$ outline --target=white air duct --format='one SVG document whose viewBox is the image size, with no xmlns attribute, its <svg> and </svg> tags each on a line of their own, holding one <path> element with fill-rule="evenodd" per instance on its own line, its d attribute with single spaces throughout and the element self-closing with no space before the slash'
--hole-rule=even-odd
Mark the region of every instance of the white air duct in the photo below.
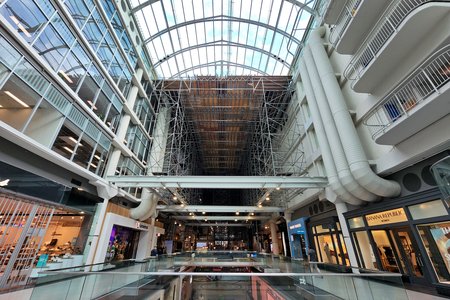
<svg viewBox="0 0 450 300">
<path fill-rule="evenodd" d="M 331 152 L 340 182 L 344 186 L 346 190 L 359 199 L 366 201 L 373 201 L 377 199 L 377 196 L 367 191 L 367 190 L 360 186 L 351 173 L 344 149 L 337 130 L 329 107 L 327 102 L 327 98 L 317 70 L 309 47 L 306 47 L 303 53 L 306 66 L 315 96 L 316 103 L 324 128 L 327 140 L 332 150 Z"/>
<path fill-rule="evenodd" d="M 373 194 L 384 197 L 393 197 L 400 194 L 401 188 L 397 182 L 383 179 L 374 173 L 370 167 L 350 115 L 347 108 L 345 100 L 326 52 L 323 46 L 323 42 L 321 37 L 325 32 L 325 28 L 321 27 L 313 31 L 309 39 L 309 45 L 323 86 L 334 121 L 334 125 L 337 129 L 350 169 L 354 177 L 360 185 Z"/>
<path fill-rule="evenodd" d="M 146 188 L 144 188 L 142 192 L 141 202 L 139 206 L 135 208 L 130 209 L 130 218 L 142 221 L 146 220 L 151 217 L 156 217 L 156 207 L 158 200 L 158 196 L 152 193 Z"/>
<path fill-rule="evenodd" d="M 362 201 L 355 197 L 346 190 L 339 181 L 331 150 L 326 135 L 323 124 L 316 101 L 313 88 L 312 87 L 309 76 L 304 60 L 300 60 L 300 73 L 302 80 L 305 93 L 308 100 L 309 109 L 311 113 L 317 138 L 321 151 L 323 160 L 330 186 L 339 197 L 346 202 L 354 205 L 358 205 L 362 203 Z M 297 95 L 301 95 L 298 87 L 299 83 L 298 82 L 296 87 Z"/>
</svg>

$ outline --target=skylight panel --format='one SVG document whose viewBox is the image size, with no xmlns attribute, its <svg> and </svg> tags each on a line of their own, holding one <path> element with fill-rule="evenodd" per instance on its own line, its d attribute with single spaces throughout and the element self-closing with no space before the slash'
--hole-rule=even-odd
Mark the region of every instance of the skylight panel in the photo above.
<svg viewBox="0 0 450 300">
<path fill-rule="evenodd" d="M 180 45 L 180 41 L 179 37 L 178 32 L 177 30 L 173 30 L 169 32 L 172 37 L 172 40 L 175 52 L 180 50 L 181 49 L 182 49 Z"/>
<path fill-rule="evenodd" d="M 166 14 L 167 22 L 169 25 L 170 28 L 176 24 L 176 19 L 172 5 L 172 1 L 170 0 L 163 0 L 162 3 Z"/>
<path fill-rule="evenodd" d="M 277 23 L 278 16 L 280 12 L 281 6 L 284 1 L 280 0 L 273 0 L 272 7 L 272 11 L 271 11 L 268 24 L 271 26 L 275 27 Z"/>
<path fill-rule="evenodd" d="M 247 37 L 247 33 L 249 29 L 249 25 L 246 23 L 241 22 L 240 27 L 239 39 L 239 43 L 244 44 L 248 43 L 246 41 Z"/>
<path fill-rule="evenodd" d="M 213 16 L 213 11 L 212 6 L 213 0 L 203 0 L 203 8 L 204 18 L 207 18 Z M 200 11 L 200 8 L 199 9 Z"/>
<path fill-rule="evenodd" d="M 149 30 L 149 28 L 146 23 L 146 20 L 143 15 L 143 10 L 141 10 L 136 13 L 136 18 L 141 28 L 141 32 L 144 39 L 148 39 L 151 34 Z"/>
<path fill-rule="evenodd" d="M 236 43 L 238 43 L 239 37 L 239 22 L 232 22 L 231 31 L 230 37 L 231 37 L 230 41 Z"/>
<path fill-rule="evenodd" d="M 197 23 L 196 25 L 195 23 L 195 28 L 197 36 L 197 40 L 198 44 L 204 44 L 206 41 L 205 26 L 204 28 L 203 24 Z"/>
<path fill-rule="evenodd" d="M 281 74 L 283 68 L 283 64 L 279 62 L 278 61 L 275 65 L 275 67 L 273 73 L 274 74 Z"/>
<path fill-rule="evenodd" d="M 234 17 L 240 17 L 241 9 L 241 4 L 242 6 L 241 0 L 235 0 L 234 2 L 233 0 L 232 10 L 232 14 L 230 14 Z M 244 2 L 247 1 L 249 0 L 244 0 Z"/>
<path fill-rule="evenodd" d="M 213 15 L 216 16 L 222 15 L 222 8 L 221 1 L 213 1 L 212 5 L 213 11 Z"/>
<path fill-rule="evenodd" d="M 261 9 L 262 4 L 262 0 L 253 0 L 247 2 L 251 2 L 252 6 L 251 8 L 250 19 L 257 21 L 259 21 Z"/>
<path fill-rule="evenodd" d="M 234 75 L 240 72 L 246 74 L 265 73 L 277 75 L 286 74 L 293 59 L 293 54 L 298 48 L 298 41 L 302 40 L 306 27 L 310 25 L 311 13 L 303 10 L 293 2 L 286 0 L 253 0 L 249 1 L 239 0 L 160 0 L 148 5 L 144 5 L 135 13 L 135 17 L 139 23 L 147 47 L 158 74 L 162 74 L 166 77 L 191 74 L 201 74 L 205 72 L 211 75 Z M 193 22 L 171 30 L 158 37 L 152 38 L 164 30 L 187 22 Z M 130 0 L 134 8 L 139 6 L 148 0 Z M 214 21 L 202 22 L 194 22 L 195 20 L 214 17 Z M 279 30 L 284 31 L 286 35 L 270 30 L 267 26 L 275 27 Z M 314 1 L 305 0 L 296 2 L 306 2 L 312 6 Z M 226 20 L 231 17 L 242 19 L 242 21 Z M 292 34 L 295 41 L 286 36 Z M 298 11 L 299 19 L 295 22 Z M 262 51 L 270 52 L 269 56 Z M 238 47 L 240 43 L 245 47 Z"/>
<path fill-rule="evenodd" d="M 293 7 L 292 4 L 288 3 L 289 2 L 284 1 L 282 9 L 280 15 L 278 26 L 281 30 L 285 30 L 288 24 Z"/>
<path fill-rule="evenodd" d="M 234 5 L 234 1 L 230 0 L 222 0 L 223 10 L 223 15 L 227 16 L 231 16 L 232 14 L 232 7 L 230 6 Z"/>
<path fill-rule="evenodd" d="M 183 10 L 183 5 L 182 0 L 172 0 L 172 6 L 175 13 L 174 15 L 175 17 L 175 21 L 177 24 L 185 22 L 185 20 Z"/>
<path fill-rule="evenodd" d="M 263 0 L 262 2 L 260 18 L 259 21 L 264 24 L 268 24 L 271 13 L 271 9 L 273 9 L 271 0 Z"/>
<path fill-rule="evenodd" d="M 188 67 L 185 65 L 185 61 L 182 59 L 182 55 L 177 55 L 175 58 L 177 62 L 179 68 L 182 70 L 186 69 Z"/>
<path fill-rule="evenodd" d="M 161 70 L 162 74 L 162 75 L 164 78 L 168 78 L 171 77 L 172 74 L 170 72 L 169 67 L 167 63 L 168 62 L 165 62 L 161 64 L 159 68 Z"/>
<path fill-rule="evenodd" d="M 165 19 L 165 15 L 160 1 L 157 2 L 151 5 L 153 17 L 154 17 L 157 27 L 158 31 L 160 31 L 166 29 L 167 27 Z"/>
<path fill-rule="evenodd" d="M 131 7 L 133 8 L 139 5 L 140 4 L 140 0 L 130 0 Z"/>
<path fill-rule="evenodd" d="M 250 19 L 251 11 L 251 5 L 252 1 L 244 0 L 242 2 L 241 14 L 241 18 L 248 19 Z"/>
<path fill-rule="evenodd" d="M 194 10 L 192 6 L 192 2 L 190 1 L 183 1 L 183 7 L 185 20 L 186 22 L 194 20 L 195 18 L 194 14 Z"/>
</svg>

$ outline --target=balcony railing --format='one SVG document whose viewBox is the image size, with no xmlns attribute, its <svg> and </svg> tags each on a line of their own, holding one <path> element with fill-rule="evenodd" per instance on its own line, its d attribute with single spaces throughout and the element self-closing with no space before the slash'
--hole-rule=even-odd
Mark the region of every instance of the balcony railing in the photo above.
<svg viewBox="0 0 450 300">
<path fill-rule="evenodd" d="M 343 75 L 350 80 L 355 80 L 359 79 L 366 68 L 374 58 L 376 58 L 379 52 L 389 39 L 397 30 L 400 26 L 405 18 L 414 10 L 418 7 L 432 0 L 402 0 L 397 2 L 393 2 L 388 8 L 369 34 L 365 41 L 361 45 L 345 70 Z"/>
<path fill-rule="evenodd" d="M 438 51 L 424 62 L 416 71 L 412 73 L 389 94 L 385 97 L 365 119 L 364 124 L 368 126 L 374 139 L 385 131 L 394 123 L 403 116 L 408 116 L 411 110 L 420 103 L 424 101 L 431 95 L 435 93 L 440 93 L 439 88 L 450 81 L 450 45 L 447 45 Z"/>
<path fill-rule="evenodd" d="M 362 0 L 348 0 L 346 3 L 339 16 L 335 26 L 333 27 L 329 37 L 330 42 L 335 48 L 347 26 L 355 15 L 359 7 Z"/>
</svg>

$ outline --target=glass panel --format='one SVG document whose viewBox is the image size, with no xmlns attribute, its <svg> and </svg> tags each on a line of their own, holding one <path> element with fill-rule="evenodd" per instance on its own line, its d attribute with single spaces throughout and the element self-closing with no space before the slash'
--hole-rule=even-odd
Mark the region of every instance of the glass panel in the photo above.
<svg viewBox="0 0 450 300">
<path fill-rule="evenodd" d="M 439 282 L 443 283 L 450 284 L 450 222 L 444 222 L 442 223 L 437 223 L 422 225 L 418 225 L 417 227 L 428 256 L 432 263 L 434 271 L 438 278 Z"/>
<path fill-rule="evenodd" d="M 382 230 L 371 230 L 376 248 L 380 257 L 382 270 L 399 273 L 400 271 L 398 267 L 397 261 L 395 257 L 394 250 L 392 246 L 389 241 L 388 235 L 387 235 L 386 231 Z"/>
<path fill-rule="evenodd" d="M 81 28 L 86 21 L 89 14 L 89 10 L 83 2 L 84 1 L 74 0 L 68 0 L 64 2 L 66 6 L 70 12 L 70 13 L 73 17 L 79 28 Z"/>
<path fill-rule="evenodd" d="M 331 235 L 319 235 L 318 237 L 317 235 L 318 243 L 318 248 L 321 254 L 321 262 L 335 264 L 339 264 L 336 260 L 336 250 L 334 247 Z"/>
<path fill-rule="evenodd" d="M 416 219 L 421 219 L 440 216 L 448 215 L 447 211 L 442 201 L 440 200 L 436 200 L 428 202 L 419 204 L 411 206 L 408 207 L 409 210 L 413 219 L 418 220 Z"/>
<path fill-rule="evenodd" d="M 50 147 L 64 117 L 59 111 L 54 108 L 51 104 L 44 100 L 40 104 L 38 109 L 34 112 L 33 116 L 24 133 L 43 145 L 49 147 Z"/>
<path fill-rule="evenodd" d="M 412 269 L 413 274 L 418 277 L 422 277 L 423 276 L 423 272 L 420 263 L 418 255 L 421 255 L 417 253 L 416 254 L 415 248 L 412 243 L 411 238 L 409 232 L 405 231 L 399 231 L 397 232 L 400 242 L 399 248 L 400 247 L 402 247 L 406 256 L 404 259 L 408 260 L 409 263 Z M 402 264 L 403 266 L 403 261 Z"/>
<path fill-rule="evenodd" d="M 13 1 L 7 1 L 4 6 L 0 7 L 0 12 L 5 18 L 19 33 L 27 42 L 31 43 L 35 37 L 40 31 L 47 20 L 41 11 L 33 1 L 21 0 L 15 0 Z"/>
<path fill-rule="evenodd" d="M 83 82 L 78 93 L 79 97 L 92 109 L 96 109 L 94 104 L 96 97 L 97 94 L 99 90 L 99 87 L 90 75 L 89 73 L 88 73 Z"/>
<path fill-rule="evenodd" d="M 22 130 L 23 127 L 28 120 L 32 112 L 33 108 L 38 102 L 41 96 L 31 89 L 28 85 L 13 74 L 1 89 L 0 94 L 0 120 L 13 127 L 18 130 Z"/>
<path fill-rule="evenodd" d="M 93 147 L 95 146 L 96 142 L 88 136 L 84 134 L 81 141 L 78 145 L 73 161 L 74 162 L 81 166 L 85 168 L 89 166 L 89 167 L 93 167 L 95 170 L 98 166 L 91 162 L 91 157 L 93 154 Z"/>
<path fill-rule="evenodd" d="M 69 49 L 65 42 L 62 40 L 53 27 L 54 26 L 48 25 L 45 29 L 41 35 L 37 39 L 33 46 L 44 59 L 48 62 L 52 69 L 56 71 L 62 62 L 65 55 Z"/>
<path fill-rule="evenodd" d="M 370 269 L 377 269 L 377 265 L 375 256 L 372 249 L 368 235 L 366 231 L 358 231 L 352 233 L 355 244 L 355 246 L 358 245 L 356 248 L 359 257 L 361 262 L 363 262 L 365 268 Z"/>
<path fill-rule="evenodd" d="M 71 89 L 75 91 L 77 88 L 78 84 L 85 73 L 85 68 L 75 56 L 71 51 L 67 57 L 58 73 L 63 80 L 68 84 Z"/>
<path fill-rule="evenodd" d="M 54 144 L 53 145 L 52 150 L 56 152 L 66 158 L 70 160 L 78 144 L 79 137 L 80 131 L 73 125 L 67 122 L 61 129 Z M 78 131 L 78 134 L 74 133 Z"/>
<path fill-rule="evenodd" d="M 22 56 L 18 51 L 14 48 L 1 36 L 0 37 L 0 61 L 4 63 L 5 65 L 11 69 L 12 69 Z"/>
</svg>

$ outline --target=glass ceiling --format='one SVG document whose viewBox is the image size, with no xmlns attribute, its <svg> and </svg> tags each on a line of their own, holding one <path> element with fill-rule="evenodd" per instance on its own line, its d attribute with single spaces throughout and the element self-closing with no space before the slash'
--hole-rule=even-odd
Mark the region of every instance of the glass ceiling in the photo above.
<svg viewBox="0 0 450 300">
<path fill-rule="evenodd" d="M 198 75 L 214 75 L 218 76 L 239 75 L 287 75 L 303 39 L 316 14 L 314 9 L 316 0 L 158 0 L 130 0 L 135 15 L 157 74 L 161 78 L 174 78 Z"/>
</svg>

